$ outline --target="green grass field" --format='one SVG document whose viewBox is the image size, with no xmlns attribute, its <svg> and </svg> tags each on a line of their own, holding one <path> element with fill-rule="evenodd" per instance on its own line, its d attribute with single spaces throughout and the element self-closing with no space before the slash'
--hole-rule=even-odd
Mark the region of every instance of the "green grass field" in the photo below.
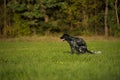
<svg viewBox="0 0 120 80">
<path fill-rule="evenodd" d="M 0 41 L 0 80 L 120 80 L 120 42 L 118 41 L 88 41 L 88 48 L 91 50 L 98 51 L 102 51 L 102 54 L 85 54 L 79 55 L 75 54 L 71 55 L 70 52 L 69 45 L 65 42 L 55 41 L 46 41 L 48 42 L 42 41 L 2 41 L 4 40 Z"/>
</svg>

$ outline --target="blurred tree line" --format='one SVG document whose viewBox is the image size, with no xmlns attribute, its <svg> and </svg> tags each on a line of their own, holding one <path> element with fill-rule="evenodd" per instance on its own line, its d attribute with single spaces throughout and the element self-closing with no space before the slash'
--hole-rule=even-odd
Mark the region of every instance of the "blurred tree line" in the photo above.
<svg viewBox="0 0 120 80">
<path fill-rule="evenodd" d="M 13 37 L 20 36 L 35 35 L 33 34 L 42 35 L 48 34 L 63 33 L 70 33 L 76 35 L 96 35 L 115 36 L 120 36 L 120 25 L 119 21 L 120 13 L 120 0 L 0 0 L 0 36 L 6 37 L 8 36 Z"/>
</svg>

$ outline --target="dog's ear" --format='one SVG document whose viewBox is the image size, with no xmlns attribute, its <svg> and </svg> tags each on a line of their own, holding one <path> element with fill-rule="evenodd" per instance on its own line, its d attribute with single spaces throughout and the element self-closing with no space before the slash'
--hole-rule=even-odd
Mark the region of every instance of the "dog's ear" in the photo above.
<svg viewBox="0 0 120 80">
<path fill-rule="evenodd" d="M 64 32 L 63 36 L 71 36 L 69 34 L 65 33 Z"/>
</svg>

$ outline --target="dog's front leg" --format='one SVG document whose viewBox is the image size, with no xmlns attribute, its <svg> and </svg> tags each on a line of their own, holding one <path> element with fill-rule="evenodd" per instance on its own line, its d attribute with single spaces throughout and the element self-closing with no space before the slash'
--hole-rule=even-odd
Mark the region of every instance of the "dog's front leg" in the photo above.
<svg viewBox="0 0 120 80">
<path fill-rule="evenodd" d="M 73 46 L 69 46 L 71 47 L 71 52 L 73 55 L 74 51 L 74 47 Z"/>
</svg>

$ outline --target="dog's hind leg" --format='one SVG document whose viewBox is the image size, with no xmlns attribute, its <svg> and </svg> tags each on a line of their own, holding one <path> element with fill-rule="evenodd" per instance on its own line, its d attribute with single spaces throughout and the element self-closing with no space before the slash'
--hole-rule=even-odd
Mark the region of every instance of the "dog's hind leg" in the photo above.
<svg viewBox="0 0 120 80">
<path fill-rule="evenodd" d="M 81 48 L 77 47 L 74 49 L 76 49 L 76 53 L 79 54 L 83 53 Z"/>
</svg>

